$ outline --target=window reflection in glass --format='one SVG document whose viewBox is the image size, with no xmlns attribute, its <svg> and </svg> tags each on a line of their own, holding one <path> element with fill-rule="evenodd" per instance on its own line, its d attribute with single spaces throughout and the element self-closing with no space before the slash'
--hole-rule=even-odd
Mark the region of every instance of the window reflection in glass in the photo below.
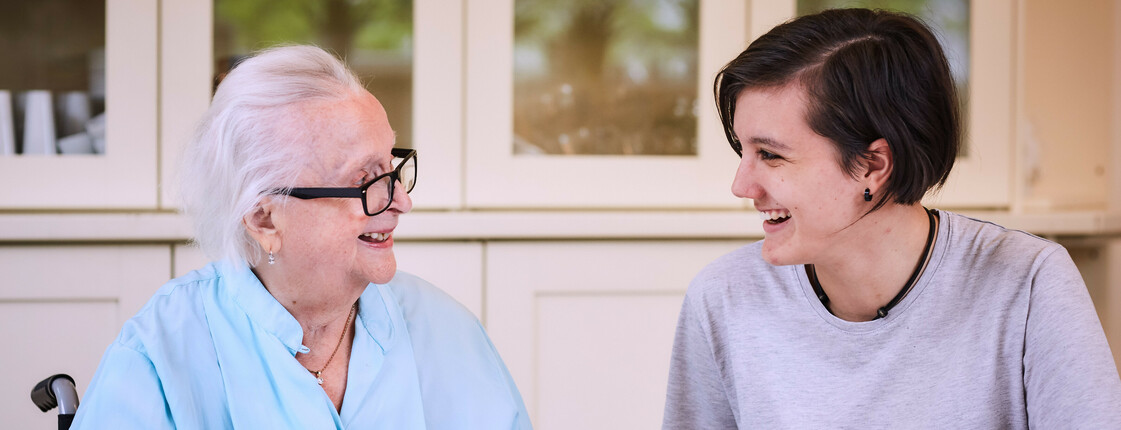
<svg viewBox="0 0 1121 430">
<path fill-rule="evenodd" d="M 105 36 L 106 6 L 104 1 L 62 0 L 0 2 L 0 5 L 0 79 L 0 156 L 46 156 L 60 154 L 100 154 L 105 152 Z"/>
<path fill-rule="evenodd" d="M 514 131 L 513 154 L 605 155 L 696 155 L 698 0 L 516 0 L 514 30 Z"/>
<path fill-rule="evenodd" d="M 343 58 L 384 106 L 397 137 L 397 147 L 412 147 L 412 115 L 413 9 L 411 0 L 214 0 L 214 26 L 215 86 L 237 61 L 255 51 L 279 44 L 315 44 Z"/>
<path fill-rule="evenodd" d="M 918 17 L 933 29 L 946 54 L 959 96 L 964 124 L 963 131 L 968 129 L 968 106 L 970 39 L 970 7 L 969 0 L 798 0 L 797 11 L 798 16 L 816 13 L 829 8 L 850 8 L 854 7 L 891 10 L 907 13 Z M 958 157 L 968 156 L 968 139 L 964 139 Z"/>
</svg>

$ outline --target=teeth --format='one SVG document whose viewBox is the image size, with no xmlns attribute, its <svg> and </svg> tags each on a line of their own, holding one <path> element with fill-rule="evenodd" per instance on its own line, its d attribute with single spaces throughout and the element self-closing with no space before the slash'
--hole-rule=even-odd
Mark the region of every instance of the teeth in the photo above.
<svg viewBox="0 0 1121 430">
<path fill-rule="evenodd" d="M 759 213 L 760 219 L 765 220 L 776 220 L 790 217 L 791 216 L 789 212 L 785 210 L 772 210 L 768 211 L 760 211 Z"/>
<path fill-rule="evenodd" d="M 372 233 L 365 233 L 361 236 L 371 237 L 369 238 L 373 239 L 378 242 L 382 242 L 388 239 L 392 235 L 389 232 L 385 233 L 376 233 L 370 232 Z"/>
</svg>

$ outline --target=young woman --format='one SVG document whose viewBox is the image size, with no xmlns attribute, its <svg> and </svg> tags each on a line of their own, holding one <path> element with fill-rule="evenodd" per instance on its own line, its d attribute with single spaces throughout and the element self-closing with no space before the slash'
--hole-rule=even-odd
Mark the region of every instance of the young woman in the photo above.
<svg viewBox="0 0 1121 430">
<path fill-rule="evenodd" d="M 752 199 L 763 220 L 765 239 L 724 256 L 703 270 L 691 284 L 681 311 L 672 359 L 664 422 L 665 429 L 780 428 L 1121 428 L 1121 380 L 1081 276 L 1063 247 L 1030 234 L 920 205 L 923 195 L 945 183 L 959 149 L 962 131 L 955 89 L 944 54 L 931 31 L 913 17 L 889 12 L 854 9 L 829 11 L 784 23 L 757 40 L 717 75 L 715 90 L 720 115 L 731 145 L 742 158 L 732 186 L 735 196 Z"/>
</svg>

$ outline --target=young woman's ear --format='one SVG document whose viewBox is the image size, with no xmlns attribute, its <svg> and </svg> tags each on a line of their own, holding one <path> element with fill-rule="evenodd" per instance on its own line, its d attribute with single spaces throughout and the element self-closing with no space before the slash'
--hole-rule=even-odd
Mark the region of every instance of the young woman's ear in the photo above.
<svg viewBox="0 0 1121 430">
<path fill-rule="evenodd" d="M 894 166 L 893 157 L 890 146 L 883 137 L 869 144 L 868 151 L 864 164 L 864 173 L 863 178 L 867 188 L 871 189 L 872 194 L 878 194 L 883 188 L 891 174 Z"/>
</svg>

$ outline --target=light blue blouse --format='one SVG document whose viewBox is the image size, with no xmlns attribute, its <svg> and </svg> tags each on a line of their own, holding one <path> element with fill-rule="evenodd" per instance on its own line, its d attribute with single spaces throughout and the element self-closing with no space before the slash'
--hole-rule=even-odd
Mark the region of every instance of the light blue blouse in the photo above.
<svg viewBox="0 0 1121 430">
<path fill-rule="evenodd" d="M 245 428 L 276 429 L 531 429 L 529 419 L 517 388 L 477 318 L 454 300 L 424 280 L 400 271 L 388 285 L 370 284 L 361 296 L 343 403 L 340 414 L 313 377 L 293 356 L 303 350 L 301 325 L 264 287 L 248 267 L 213 262 L 206 267 L 166 283 L 137 315 L 125 323 L 118 338 L 107 350 L 82 400 L 72 429 L 222 429 Z"/>
</svg>

